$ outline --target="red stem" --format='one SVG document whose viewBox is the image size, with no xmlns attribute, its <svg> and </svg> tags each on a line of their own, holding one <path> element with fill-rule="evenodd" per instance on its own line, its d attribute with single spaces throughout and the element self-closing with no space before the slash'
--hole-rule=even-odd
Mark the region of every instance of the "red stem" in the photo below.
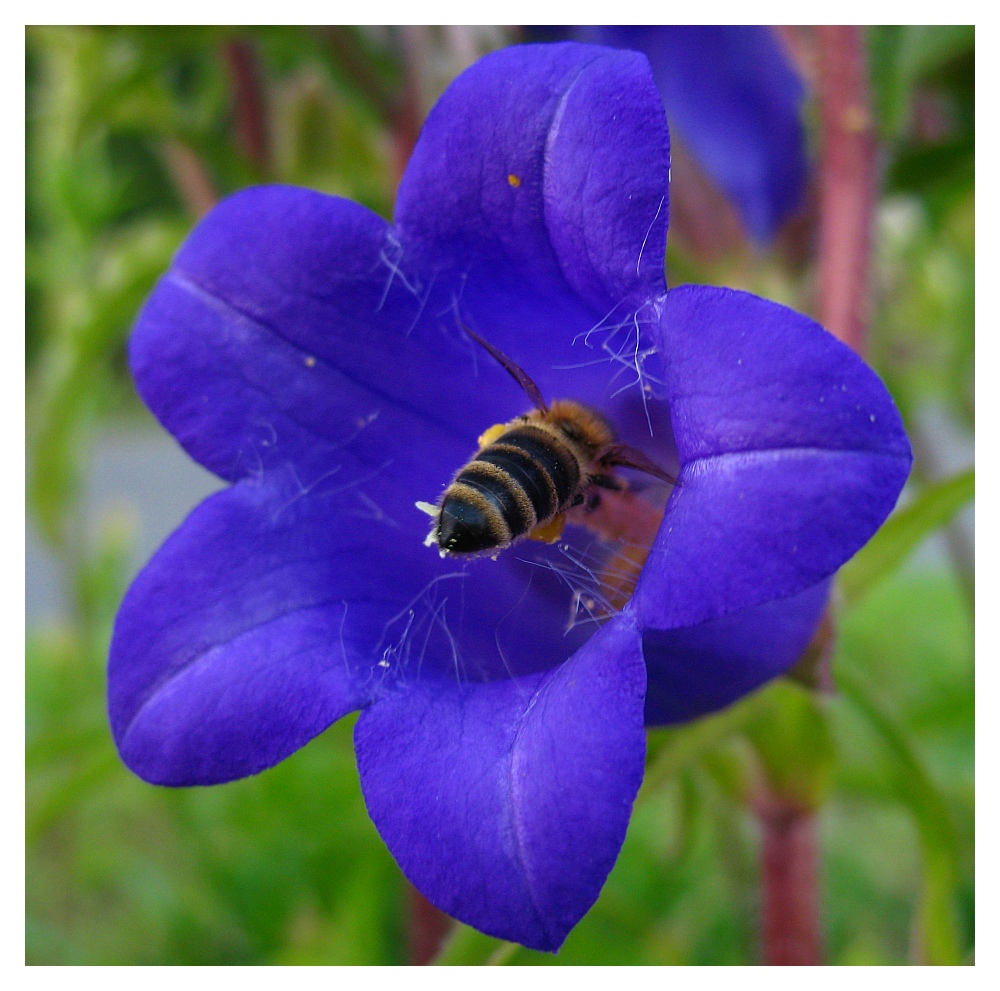
<svg viewBox="0 0 1000 991">
<path fill-rule="evenodd" d="M 266 174 L 269 166 L 270 154 L 265 95 L 258 62 L 253 49 L 245 39 L 234 39 L 225 45 L 225 54 L 233 89 L 236 138 L 241 150 L 260 172 Z"/>
<path fill-rule="evenodd" d="M 396 185 L 400 182 L 419 135 L 424 115 L 424 76 L 427 61 L 426 42 L 426 28 L 410 25 L 401 28 L 404 80 L 403 91 L 393 114 L 391 131 L 396 171 Z"/>
<path fill-rule="evenodd" d="M 417 889 L 407 882 L 406 887 L 407 949 L 408 963 L 412 965 L 429 965 L 437 955 L 447 934 L 453 925 L 453 919 L 429 902 Z"/>
<path fill-rule="evenodd" d="M 830 332 L 862 354 L 865 350 L 870 312 L 871 281 L 870 260 L 877 186 L 875 138 L 871 114 L 863 28 L 855 26 L 821 26 L 816 28 L 816 49 L 818 64 L 818 92 L 821 123 L 819 282 L 819 317 Z"/>
<path fill-rule="evenodd" d="M 818 865 L 815 816 L 812 810 L 799 807 L 770 791 L 764 790 L 758 798 L 757 812 L 762 831 L 762 879 L 763 883 L 762 924 L 763 955 L 765 964 L 783 966 L 819 965 L 822 961 L 822 938 L 819 918 Z"/>
<path fill-rule="evenodd" d="M 161 146 L 162 153 L 171 177 L 185 207 L 190 214 L 197 219 L 207 213 L 215 204 L 217 196 L 214 186 L 204 164 L 196 152 L 188 145 L 176 138 L 168 138 Z"/>
<path fill-rule="evenodd" d="M 866 349 L 871 303 L 871 254 L 877 189 L 876 146 L 871 113 L 863 28 L 855 26 L 817 26 L 814 50 L 820 121 L 820 163 L 819 186 L 820 214 L 818 307 L 820 320 L 834 335 L 862 354 Z M 759 797 L 757 812 L 762 831 L 762 934 L 764 963 L 771 965 L 819 965 L 822 961 L 818 860 L 815 812 L 768 788 Z"/>
</svg>

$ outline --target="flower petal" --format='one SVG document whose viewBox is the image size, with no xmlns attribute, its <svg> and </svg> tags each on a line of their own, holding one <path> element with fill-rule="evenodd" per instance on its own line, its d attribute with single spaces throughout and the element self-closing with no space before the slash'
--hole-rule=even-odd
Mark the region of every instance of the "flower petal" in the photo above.
<svg viewBox="0 0 1000 991">
<path fill-rule="evenodd" d="M 674 431 L 682 472 L 632 601 L 641 625 L 665 629 L 692 625 L 773 599 L 788 598 L 828 577 L 869 539 L 893 507 L 910 469 L 911 455 L 899 414 L 879 378 L 849 349 L 808 318 L 745 292 L 685 285 L 668 293 L 660 328 Z"/>
<path fill-rule="evenodd" d="M 372 605 L 392 593 L 382 588 L 384 567 L 357 568 L 359 557 L 343 534 L 317 547 L 315 527 L 303 526 L 310 503 L 303 500 L 285 509 L 264 486 L 242 483 L 206 499 L 161 549 L 133 583 L 116 618 L 108 671 L 109 711 L 114 736 L 124 761 L 140 776 L 159 785 L 211 784 L 255 773 L 281 760 L 371 695 L 371 660 L 362 649 L 372 635 Z"/>
<path fill-rule="evenodd" d="M 546 567 L 528 564 L 522 553 L 466 563 L 443 559 L 422 544 L 426 516 L 418 534 L 354 513 L 349 493 L 318 487 L 307 494 L 277 473 L 265 484 L 248 480 L 212 497 L 196 509 L 135 580 L 120 609 L 111 646 L 108 689 L 111 724 L 124 761 L 139 775 L 158 784 L 208 784 L 253 774 L 280 761 L 344 714 L 401 685 L 440 679 L 487 681 L 554 668 L 586 640 L 590 629 L 584 624 L 566 633 L 569 598 L 560 575 Z M 539 561 L 558 552 L 538 545 Z"/>
<path fill-rule="evenodd" d="M 428 898 L 446 912 L 484 932 L 534 948 L 555 951 L 596 898 L 619 852 L 643 771 L 645 747 L 642 716 L 645 677 L 638 632 L 620 617 L 606 625 L 567 663 L 545 675 L 479 685 L 443 683 L 412 686 L 379 700 L 363 713 L 356 726 L 355 737 L 362 787 L 371 817 L 405 873 Z"/>
<path fill-rule="evenodd" d="M 453 82 L 429 115 L 399 191 L 396 220 L 404 239 L 420 255 L 457 266 L 474 282 L 506 273 L 550 287 L 565 282 L 599 313 L 627 299 L 636 305 L 662 292 L 667 213 L 669 142 L 661 103 L 644 57 L 596 47 L 570 44 L 513 46 L 484 57 Z"/>
<path fill-rule="evenodd" d="M 695 626 L 670 630 L 647 630 L 643 637 L 643 650 L 648 676 L 645 716 L 647 725 L 661 725 L 685 721 L 725 707 L 794 665 L 810 642 L 828 600 L 829 582 L 823 582 L 790 599 L 774 601 Z"/>
<path fill-rule="evenodd" d="M 760 244 L 770 242 L 782 221 L 801 204 L 808 173 L 805 136 L 800 116 L 804 97 L 804 85 L 772 28 L 746 25 L 607 27 L 591 29 L 590 37 L 599 42 L 646 53 L 666 108 L 668 122 L 710 176 L 737 205 L 750 236 Z"/>
<path fill-rule="evenodd" d="M 476 437 L 487 427 L 524 412 L 530 403 L 508 374 L 461 330 L 447 304 L 446 284 L 415 270 L 391 227 L 359 205 L 304 189 L 274 185 L 246 190 L 220 203 L 195 229 L 141 312 L 129 344 L 138 391 L 157 417 L 195 459 L 227 480 L 293 472 L 305 489 L 336 471 L 338 485 L 351 484 L 361 496 L 378 504 L 385 515 L 404 518 L 417 500 L 432 501 L 474 450 Z M 631 323 L 619 332 L 605 328 L 593 336 L 594 351 L 567 338 L 540 356 L 515 354 L 551 398 L 566 394 L 601 406 L 622 381 L 612 377 L 624 367 L 601 348 L 615 332 L 623 338 L 634 331 Z M 624 425 L 623 438 L 632 442 L 640 429 L 648 438 L 641 391 L 630 388 L 613 402 L 612 415 Z M 520 337 L 538 327 L 563 328 L 562 317 L 524 300 Z M 573 296 L 578 318 L 571 326 L 585 332 L 595 323 Z M 553 369 L 584 362 L 585 368 Z"/>
<path fill-rule="evenodd" d="M 140 394 L 166 427 L 200 463 L 231 481 L 293 466 L 304 485 L 340 464 L 341 482 L 379 470 L 393 488 L 393 479 L 420 469 L 405 454 L 414 450 L 416 432 L 425 439 L 416 449 L 431 453 L 427 484 L 442 485 L 467 455 L 477 431 L 495 421 L 495 404 L 476 377 L 472 342 L 453 325 L 450 335 L 423 317 L 439 306 L 429 285 L 401 265 L 398 242 L 387 223 L 359 205 L 301 188 L 274 186 L 248 189 L 222 202 L 197 226 L 143 310 L 130 341 L 131 363 Z M 432 455 L 443 447 L 440 463 Z M 500 381 L 504 371 L 490 369 Z"/>
<path fill-rule="evenodd" d="M 643 56 L 569 43 L 556 45 L 514 46 L 486 56 L 453 82 L 428 117 L 400 188 L 395 218 L 407 258 L 452 296 L 453 320 L 465 322 L 520 364 L 550 398 L 569 395 L 628 420 L 630 408 L 646 400 L 644 369 L 654 317 L 649 303 L 663 293 L 669 159 L 669 141 L 661 103 Z M 509 388 L 512 404 L 523 406 L 523 397 Z M 622 439 L 637 442 L 626 427 Z"/>
<path fill-rule="evenodd" d="M 660 323 L 675 439 L 681 463 L 738 452 L 799 448 L 870 452 L 909 460 L 910 448 L 894 401 L 876 374 L 852 351 L 807 316 L 749 293 L 724 288 L 687 285 L 669 292 Z"/>
<path fill-rule="evenodd" d="M 649 391 L 660 375 L 651 336 L 657 317 L 655 301 L 663 295 L 670 151 L 662 104 L 643 56 L 585 45 L 517 45 L 486 56 L 454 81 L 428 116 L 400 187 L 395 219 L 406 258 L 451 299 L 451 323 L 465 322 L 523 367 L 549 399 L 566 396 L 605 410 L 626 443 L 644 444 L 650 455 L 662 459 L 670 454 L 669 428 L 659 424 Z M 498 421 L 525 411 L 525 398 L 510 380 L 492 390 Z M 478 355 L 479 374 L 492 375 L 491 359 Z"/>
</svg>

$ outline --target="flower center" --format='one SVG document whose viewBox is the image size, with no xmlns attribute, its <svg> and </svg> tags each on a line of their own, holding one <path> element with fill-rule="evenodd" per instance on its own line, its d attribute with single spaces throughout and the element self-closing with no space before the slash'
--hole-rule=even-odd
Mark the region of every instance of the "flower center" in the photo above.
<svg viewBox="0 0 1000 991">
<path fill-rule="evenodd" d="M 621 489 L 596 492 L 587 503 L 567 512 L 567 522 L 588 529 L 611 547 L 609 554 L 597 575 L 607 604 L 614 611 L 620 610 L 631 596 L 662 521 L 665 510 L 652 506 L 624 484 Z"/>
</svg>

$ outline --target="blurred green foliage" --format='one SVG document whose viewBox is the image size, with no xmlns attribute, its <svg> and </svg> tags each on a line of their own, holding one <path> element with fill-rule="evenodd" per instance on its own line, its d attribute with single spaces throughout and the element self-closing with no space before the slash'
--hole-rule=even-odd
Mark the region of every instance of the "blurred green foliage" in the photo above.
<svg viewBox="0 0 1000 991">
<path fill-rule="evenodd" d="M 247 32 L 221 28 L 102 28 L 48 27 L 27 30 L 27 346 L 33 459 L 28 493 L 38 521 L 50 541 L 67 550 L 80 530 L 76 514 L 82 467 L 87 463 L 95 420 L 106 408 L 118 409 L 129 400 L 123 344 L 134 316 L 194 219 L 218 198 L 256 181 L 291 181 L 355 199 L 387 214 L 392 190 L 389 143 L 373 107 L 335 79 L 333 50 L 319 30 L 270 28 Z M 241 120 L 258 109 L 260 141 Z M 249 81 L 240 78 L 234 64 L 241 57 L 250 65 Z"/>
<path fill-rule="evenodd" d="M 974 469 L 969 469 L 942 481 L 925 486 L 917 499 L 910 505 L 896 512 L 868 544 L 842 568 L 838 578 L 838 586 L 846 601 L 852 602 L 860 598 L 884 576 L 889 573 L 927 538 L 927 534 L 949 523 L 957 512 L 972 500 L 974 493 Z"/>
<path fill-rule="evenodd" d="M 27 30 L 27 325 L 30 503 L 34 521 L 64 559 L 73 612 L 65 621 L 27 631 L 27 960 L 35 964 L 403 963 L 406 958 L 404 881 L 364 812 L 346 719 L 279 766 L 249 780 L 211 789 L 166 790 L 140 783 L 118 762 L 105 720 L 103 671 L 113 615 L 129 578 L 130 531 L 125 518 L 107 518 L 96 542 L 88 542 L 80 492 L 96 428 L 141 414 L 126 371 L 125 340 L 135 313 L 191 224 L 212 200 L 256 181 L 290 181 L 351 197 L 388 216 L 401 161 L 429 99 L 469 52 L 446 32 L 323 28 L 46 28 Z M 873 94 L 884 166 L 875 273 L 878 292 L 870 358 L 893 390 L 914 439 L 919 461 L 903 509 L 843 572 L 833 614 L 833 694 L 779 681 L 712 718 L 651 733 L 647 775 L 621 857 L 600 898 L 555 958 L 457 927 L 439 962 L 508 964 L 728 964 L 759 960 L 756 792 L 763 782 L 819 815 L 826 959 L 842 964 L 967 961 L 974 948 L 973 650 L 970 565 L 960 554 L 914 555 L 972 499 L 972 471 L 952 474 L 942 439 L 922 427 L 924 411 L 935 407 L 968 442 L 973 431 L 974 33 L 971 28 L 879 27 L 869 31 Z M 808 310 L 812 278 L 808 251 L 793 258 L 785 244 L 762 256 L 745 249 L 709 260 L 672 245 L 667 264 L 686 279 L 743 286 Z"/>
</svg>

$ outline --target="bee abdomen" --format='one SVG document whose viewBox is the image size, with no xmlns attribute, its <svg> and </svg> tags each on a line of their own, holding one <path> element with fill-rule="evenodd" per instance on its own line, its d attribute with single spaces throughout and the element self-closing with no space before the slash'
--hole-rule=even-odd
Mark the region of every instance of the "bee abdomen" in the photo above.
<svg viewBox="0 0 1000 991">
<path fill-rule="evenodd" d="M 492 464 L 477 459 L 469 463 L 458 475 L 446 491 L 442 502 L 437 533 L 439 546 L 452 553 L 473 553 L 509 545 L 512 541 L 530 531 L 535 526 L 535 514 L 530 498 L 511 476 Z"/>
<path fill-rule="evenodd" d="M 559 507 L 559 500 L 555 485 L 550 475 L 539 467 L 535 459 L 520 448 L 505 445 L 502 439 L 480 453 L 473 463 L 484 462 L 494 466 L 506 475 L 511 484 L 518 485 L 532 505 L 536 522 L 544 521 L 555 515 Z"/>
<path fill-rule="evenodd" d="M 513 539 L 529 531 L 535 526 L 536 519 L 531 501 L 521 486 L 507 473 L 495 466 L 477 458 L 468 464 L 456 477 L 453 487 L 463 486 L 481 494 L 488 506 L 501 516 Z"/>
<path fill-rule="evenodd" d="M 569 505 L 580 484 L 581 470 L 577 455 L 549 431 L 526 424 L 504 433 L 461 470 L 446 491 L 442 501 L 436 534 L 439 545 L 450 553 L 473 553 L 505 546 L 550 520 Z"/>
<path fill-rule="evenodd" d="M 512 448 L 525 453 L 530 464 L 528 470 L 534 478 L 547 479 L 555 495 L 556 505 L 550 512 L 538 516 L 539 521 L 549 518 L 568 506 L 581 483 L 581 470 L 578 458 L 568 446 L 560 441 L 548 431 L 529 425 L 517 427 L 501 436 L 497 442 L 479 456 L 493 450 L 507 451 Z"/>
</svg>

